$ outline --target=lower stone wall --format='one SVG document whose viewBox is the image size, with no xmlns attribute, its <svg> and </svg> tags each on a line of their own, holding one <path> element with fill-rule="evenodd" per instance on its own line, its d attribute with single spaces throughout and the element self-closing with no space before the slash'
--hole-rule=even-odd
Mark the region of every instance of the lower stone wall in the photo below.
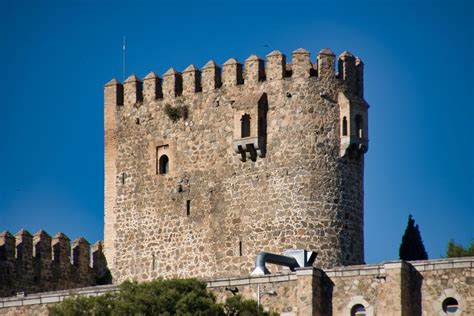
<svg viewBox="0 0 474 316">
<path fill-rule="evenodd" d="M 474 271 L 473 266 L 474 257 L 451 260 L 427 261 L 410 262 L 419 273 L 422 281 L 421 292 L 421 303 L 423 315 L 446 315 L 442 309 L 443 303 L 447 298 L 452 298 L 456 299 L 459 305 L 459 313 L 453 315 L 474 315 Z"/>
<path fill-rule="evenodd" d="M 448 298 L 454 298 L 458 303 L 458 310 L 451 315 L 474 315 L 474 257 L 464 258 L 432 260 L 415 262 L 393 261 L 380 264 L 343 267 L 325 271 L 313 268 L 305 268 L 258 277 L 230 278 L 208 281 L 208 287 L 216 296 L 219 301 L 224 301 L 226 297 L 239 294 L 246 298 L 258 300 L 265 309 L 275 311 L 284 316 L 324 316 L 328 315 L 341 316 L 351 315 L 351 309 L 356 306 L 365 308 L 367 316 L 381 315 L 385 316 L 448 315 L 443 310 L 443 302 Z M 64 291 L 42 293 L 21 297 L 0 298 L 0 315 L 47 315 L 47 304 L 54 304 L 73 294 L 78 295 L 99 295 L 106 292 L 118 290 L 116 285 L 107 285 Z"/>
<path fill-rule="evenodd" d="M 322 315 L 351 315 L 351 309 L 360 304 L 365 308 L 367 316 L 376 315 L 392 316 L 430 315 L 448 315 L 443 310 L 443 303 L 446 298 L 454 298 L 458 303 L 458 311 L 450 315 L 474 315 L 474 257 L 443 259 L 409 262 L 399 261 L 385 262 L 385 264 L 342 267 L 326 271 L 327 281 L 323 283 L 324 299 L 322 303 L 328 308 Z"/>
</svg>

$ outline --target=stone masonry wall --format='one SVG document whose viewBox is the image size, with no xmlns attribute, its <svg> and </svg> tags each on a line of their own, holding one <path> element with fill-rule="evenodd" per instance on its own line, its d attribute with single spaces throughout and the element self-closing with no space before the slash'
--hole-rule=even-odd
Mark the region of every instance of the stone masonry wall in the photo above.
<svg viewBox="0 0 474 316">
<path fill-rule="evenodd" d="M 107 268 L 105 258 L 102 252 L 102 242 L 98 242 L 91 247 L 83 237 L 74 240 L 71 245 L 69 238 L 61 232 L 52 238 L 42 229 L 32 236 L 27 230 L 20 230 L 14 237 L 7 230 L 0 234 L 0 297 L 12 296 L 20 292 L 28 294 L 32 293 L 89 286 L 97 284 L 97 279 L 105 274 Z"/>
<path fill-rule="evenodd" d="M 474 315 L 474 288 L 473 284 L 474 266 L 474 257 L 465 258 L 443 259 L 414 262 L 393 261 L 378 265 L 343 267 L 326 271 L 327 278 L 323 285 L 323 306 L 331 306 L 333 311 L 327 310 L 325 315 L 350 315 L 351 308 L 360 303 L 365 307 L 368 316 L 379 315 L 389 316 L 436 315 L 449 315 L 442 310 L 444 300 L 450 296 L 459 302 L 459 312 L 450 315 Z"/>
<path fill-rule="evenodd" d="M 148 280 L 159 277 L 211 277 L 248 275 L 258 251 L 281 252 L 286 249 L 306 249 L 318 252 L 317 265 L 323 268 L 363 263 L 363 156 L 356 149 L 341 157 L 340 116 L 337 100 L 340 93 L 360 108 L 368 107 L 361 97 L 362 63 L 346 52 L 339 58 L 339 76 L 334 69 L 336 58 L 329 49 L 320 51 L 315 64 L 306 50 L 294 50 L 291 64 L 286 64 L 286 57 L 278 51 L 268 54 L 266 63 L 253 55 L 246 60 L 245 68 L 234 59 L 227 60 L 222 69 L 213 62 L 206 64 L 201 71 L 192 65 L 182 73 L 170 69 L 161 79 L 152 72 L 142 81 L 132 75 L 122 85 L 114 79 L 105 86 L 105 165 L 105 251 L 115 281 L 120 282 L 126 279 Z M 257 137 L 265 140 L 263 156 L 252 156 L 251 145 L 245 162 L 234 147 L 237 125 L 234 118 L 239 103 L 255 108 L 258 104 L 244 104 L 248 96 L 265 96 L 267 104 L 266 121 L 259 124 L 265 132 Z M 187 118 L 173 122 L 164 111 L 169 106 L 176 107 L 187 106 Z M 162 152 L 169 157 L 169 173 L 157 173 L 157 162 Z"/>
<path fill-rule="evenodd" d="M 223 302 L 226 298 L 238 293 L 245 298 L 259 300 L 265 310 L 275 311 L 284 316 L 344 316 L 351 315 L 351 309 L 359 303 L 365 308 L 367 316 L 408 316 L 427 315 L 431 316 L 446 315 L 442 310 L 442 302 L 449 297 L 455 298 L 459 303 L 459 309 L 456 313 L 448 315 L 464 316 L 474 315 L 474 288 L 472 282 L 474 270 L 474 257 L 467 258 L 443 259 L 406 263 L 402 261 L 393 261 L 382 264 L 345 267 L 339 267 L 326 271 L 313 268 L 297 268 L 295 272 L 284 271 L 264 276 L 214 279 L 208 281 L 208 289 L 214 293 L 218 301 Z M 46 304 L 54 304 L 73 294 L 91 296 L 119 289 L 115 285 L 84 288 L 71 291 L 64 291 L 35 294 L 23 297 L 0 298 L 0 315 L 47 315 Z"/>
</svg>

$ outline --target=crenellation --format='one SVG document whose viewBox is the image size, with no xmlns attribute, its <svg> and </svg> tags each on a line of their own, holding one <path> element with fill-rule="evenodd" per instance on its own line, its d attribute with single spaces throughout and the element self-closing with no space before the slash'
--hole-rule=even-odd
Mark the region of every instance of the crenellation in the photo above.
<svg viewBox="0 0 474 316">
<path fill-rule="evenodd" d="M 3 231 L 0 235 L 0 293 L 10 292 L 10 291 L 14 284 L 15 280 L 15 237 L 11 235 L 8 231 Z"/>
<path fill-rule="evenodd" d="M 143 98 L 145 102 L 148 102 L 163 98 L 162 87 L 162 81 L 160 77 L 154 72 L 152 71 L 146 75 L 143 81 Z"/>
<path fill-rule="evenodd" d="M 116 79 L 114 78 L 104 85 L 104 98 L 105 104 L 118 106 L 123 105 L 124 101 L 123 99 L 124 95 L 124 91 L 123 85 Z"/>
<path fill-rule="evenodd" d="M 107 266 L 107 261 L 105 257 L 103 252 L 104 246 L 103 241 L 97 241 L 92 247 L 92 268 L 96 276 L 103 276 L 106 274 Z"/>
<path fill-rule="evenodd" d="M 183 96 L 187 96 L 191 97 L 196 93 L 201 91 L 201 71 L 192 64 L 186 68 L 183 72 L 182 74 L 183 84 Z"/>
<path fill-rule="evenodd" d="M 274 50 L 266 56 L 266 66 L 265 71 L 267 80 L 280 80 L 286 76 L 286 56 L 278 50 Z"/>
<path fill-rule="evenodd" d="M 52 239 L 44 230 L 40 230 L 32 236 L 28 231 L 22 229 L 13 237 L 7 230 L 0 235 L 0 297 L 12 295 L 19 292 L 33 293 L 43 291 L 68 289 L 96 284 L 96 278 L 105 275 L 108 270 L 101 242 L 97 242 L 93 247 L 82 237 L 75 240 L 71 245 L 68 237 L 62 233 L 58 233 Z M 93 253 L 93 259 L 91 263 L 91 249 Z M 73 260 L 71 262 L 71 252 Z"/>
<path fill-rule="evenodd" d="M 258 83 L 265 80 L 265 72 L 264 63 L 262 59 L 256 55 L 250 55 L 245 61 L 245 85 L 250 86 L 256 85 Z"/>
<path fill-rule="evenodd" d="M 125 105 L 134 105 L 142 101 L 142 90 L 143 86 L 142 85 L 142 81 L 134 74 L 132 74 L 125 80 L 124 85 L 124 97 Z"/>
<path fill-rule="evenodd" d="M 174 69 L 175 68 L 171 68 L 163 74 L 163 98 L 166 100 L 174 99 L 176 97 L 181 95 L 182 93 L 182 74 Z"/>
<path fill-rule="evenodd" d="M 292 62 L 291 60 L 292 68 L 292 78 L 309 78 L 311 74 L 312 64 L 310 58 L 310 53 L 306 49 L 300 48 L 292 52 Z"/>
<path fill-rule="evenodd" d="M 221 68 L 212 60 L 211 60 L 205 64 L 202 69 L 202 90 L 204 93 L 208 93 L 213 91 L 218 88 L 220 88 L 222 84 L 221 77 Z"/>
<path fill-rule="evenodd" d="M 135 74 L 127 78 L 123 85 L 115 79 L 112 80 L 105 85 L 105 103 L 120 105 L 124 104 L 131 105 L 143 102 L 148 102 L 165 98 L 170 101 L 177 97 L 193 98 L 196 93 L 211 93 L 222 86 L 226 88 L 242 85 L 251 89 L 259 82 L 279 80 L 290 77 L 294 79 L 299 78 L 319 77 L 321 82 L 335 80 L 335 54 L 329 49 L 322 49 L 318 54 L 316 63 L 311 63 L 310 54 L 307 50 L 301 48 L 292 52 L 292 60 L 288 63 L 285 55 L 276 49 L 267 55 L 265 62 L 256 55 L 249 56 L 245 62 L 245 72 L 243 65 L 233 58 L 227 59 L 222 68 L 212 60 L 205 64 L 200 71 L 193 63 L 181 72 L 171 68 L 164 74 L 162 79 L 152 71 L 141 81 Z M 347 91 L 359 96 L 363 93 L 363 63 L 348 52 L 343 52 L 339 57 L 338 67 L 340 79 Z"/>
<path fill-rule="evenodd" d="M 338 74 L 339 78 L 343 81 L 347 91 L 353 93 L 355 92 L 356 72 L 356 60 L 354 56 L 348 51 L 344 51 L 339 57 L 338 62 Z"/>
<path fill-rule="evenodd" d="M 90 254 L 90 244 L 85 238 L 81 237 L 72 242 L 72 253 L 74 269 L 74 277 L 77 281 L 75 282 L 79 283 L 90 284 L 93 280 L 89 280 L 92 276 L 90 262 L 91 261 Z"/>
<path fill-rule="evenodd" d="M 20 287 L 25 287 L 33 283 L 34 276 L 33 263 L 33 236 L 26 230 L 22 229 L 15 234 L 16 244 L 16 265 L 15 269 L 17 282 L 20 284 Z"/>
<path fill-rule="evenodd" d="M 329 48 L 325 48 L 321 50 L 320 51 L 317 56 L 317 62 L 318 76 L 320 79 L 327 80 L 332 80 L 335 76 L 335 54 Z"/>
<path fill-rule="evenodd" d="M 71 251 L 70 240 L 64 233 L 58 233 L 52 238 L 53 260 L 52 269 L 54 278 L 63 284 L 68 281 L 71 277 Z"/>
<path fill-rule="evenodd" d="M 360 58 L 356 56 L 355 60 L 356 72 L 355 92 L 359 97 L 363 98 L 364 96 L 364 64 Z"/>
<path fill-rule="evenodd" d="M 243 79 L 243 65 L 233 58 L 229 58 L 223 65 L 222 76 L 223 87 L 231 87 L 243 84 L 244 80 Z"/>
<path fill-rule="evenodd" d="M 35 278 L 40 288 L 47 288 L 48 284 L 52 281 L 52 239 L 50 235 L 45 231 L 41 229 L 36 233 L 34 234 L 33 239 L 34 265 L 35 274 Z"/>
</svg>

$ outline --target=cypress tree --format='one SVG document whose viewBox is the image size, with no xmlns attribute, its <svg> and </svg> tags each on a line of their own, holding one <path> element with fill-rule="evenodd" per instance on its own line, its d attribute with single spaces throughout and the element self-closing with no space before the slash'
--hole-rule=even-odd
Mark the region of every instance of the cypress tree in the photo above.
<svg viewBox="0 0 474 316">
<path fill-rule="evenodd" d="M 418 225 L 416 225 L 412 215 L 409 215 L 407 227 L 403 236 L 401 244 L 399 251 L 399 255 L 400 259 L 408 261 L 413 260 L 427 260 L 428 256 L 423 243 L 419 229 Z"/>
</svg>

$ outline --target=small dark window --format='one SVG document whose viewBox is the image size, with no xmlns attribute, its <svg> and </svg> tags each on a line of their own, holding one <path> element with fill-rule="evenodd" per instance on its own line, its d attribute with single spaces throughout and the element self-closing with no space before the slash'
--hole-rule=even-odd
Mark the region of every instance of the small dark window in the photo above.
<svg viewBox="0 0 474 316">
<path fill-rule="evenodd" d="M 358 138 L 363 138 L 363 120 L 361 115 L 359 114 L 358 113 L 355 117 L 355 121 L 356 135 Z"/>
<path fill-rule="evenodd" d="M 122 185 L 123 184 L 125 184 L 125 173 L 122 173 L 121 178 Z"/>
<path fill-rule="evenodd" d="M 140 119 L 138 118 L 136 118 L 136 124 L 139 125 L 140 123 Z"/>
<path fill-rule="evenodd" d="M 249 114 L 244 114 L 241 119 L 241 138 L 250 137 L 251 127 L 250 123 L 251 119 Z"/>
<path fill-rule="evenodd" d="M 239 241 L 239 256 L 243 256 L 243 250 L 242 241 Z"/>
<path fill-rule="evenodd" d="M 353 306 L 351 310 L 351 316 L 366 316 L 366 310 L 364 306 L 360 304 L 357 304 Z"/>
<path fill-rule="evenodd" d="M 459 308 L 459 306 L 458 302 L 455 298 L 451 297 L 448 297 L 443 301 L 442 306 L 444 312 L 449 315 L 449 314 L 453 314 L 457 312 Z"/>
<path fill-rule="evenodd" d="M 169 171 L 169 159 L 167 155 L 162 155 L 159 160 L 159 174 L 167 174 Z"/>
<path fill-rule="evenodd" d="M 346 116 L 344 116 L 342 122 L 342 136 L 347 136 L 348 131 L 347 126 L 347 120 Z"/>
<path fill-rule="evenodd" d="M 191 206 L 191 200 L 187 200 L 186 203 L 186 212 L 187 216 L 190 216 Z"/>
</svg>

